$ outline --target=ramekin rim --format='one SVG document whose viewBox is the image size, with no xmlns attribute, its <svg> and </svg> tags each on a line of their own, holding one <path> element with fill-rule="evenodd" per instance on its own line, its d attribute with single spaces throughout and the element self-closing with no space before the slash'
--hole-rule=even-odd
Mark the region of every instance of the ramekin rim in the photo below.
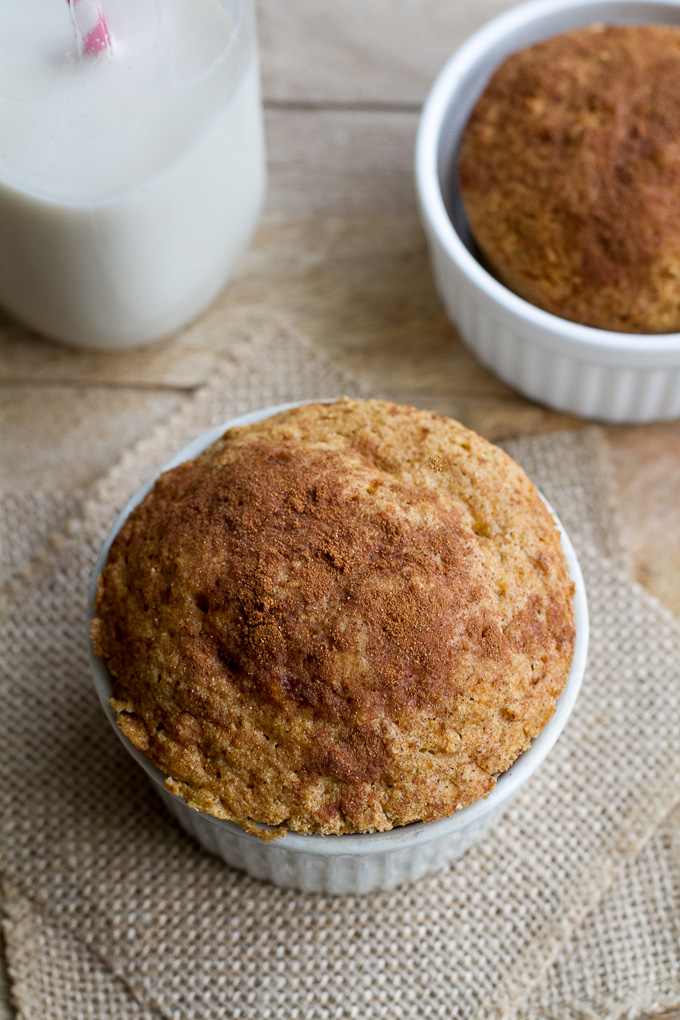
<svg viewBox="0 0 680 1020">
<path fill-rule="evenodd" d="M 268 845 L 280 845 L 291 851 L 319 854 L 356 855 L 388 852 L 401 844 L 425 844 L 448 835 L 456 829 L 466 827 L 507 801 L 536 771 L 555 744 L 567 723 L 577 699 L 585 671 L 589 638 L 589 621 L 585 583 L 573 545 L 559 518 L 545 497 L 537 490 L 556 523 L 575 590 L 573 603 L 576 635 L 572 660 L 565 688 L 558 697 L 554 713 L 531 744 L 499 778 L 488 796 L 447 817 L 429 822 L 416 822 L 382 832 L 332 835 L 302 834 L 289 830 Z M 143 500 L 161 474 L 200 453 L 229 429 L 263 420 L 281 412 L 309 403 L 330 403 L 340 398 L 331 397 L 290 402 L 254 411 L 219 424 L 197 437 L 170 458 L 136 489 L 117 517 L 101 547 L 90 583 L 87 602 L 87 626 L 93 621 L 98 578 L 105 564 L 112 542 L 132 510 Z M 165 775 L 145 754 L 134 746 L 118 727 L 115 714 L 108 702 L 112 694 L 112 677 L 105 661 L 96 655 L 90 638 L 89 656 L 96 692 L 107 719 L 128 752 L 158 788 L 169 794 L 164 785 Z M 236 823 L 198 811 L 203 819 L 242 839 L 262 841 Z M 195 810 L 178 798 L 186 810 Z"/>
<path fill-rule="evenodd" d="M 583 7 L 640 5 L 659 6 L 680 10 L 680 0 L 529 0 L 489 20 L 457 48 L 437 75 L 424 104 L 419 121 L 415 151 L 415 171 L 419 202 L 423 215 L 449 257 L 476 287 L 508 312 L 558 339 L 579 349 L 606 350 L 622 349 L 628 352 L 653 355 L 680 352 L 680 333 L 640 334 L 605 330 L 579 324 L 546 311 L 520 297 L 491 275 L 470 252 L 455 229 L 445 205 L 438 170 L 439 146 L 446 113 L 466 72 L 483 59 L 491 44 L 501 38 L 511 28 L 521 27 L 543 16 Z"/>
</svg>

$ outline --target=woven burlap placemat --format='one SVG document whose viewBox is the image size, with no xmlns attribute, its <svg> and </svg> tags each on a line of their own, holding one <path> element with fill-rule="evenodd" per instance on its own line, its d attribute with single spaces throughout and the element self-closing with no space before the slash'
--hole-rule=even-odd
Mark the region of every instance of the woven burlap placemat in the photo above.
<svg viewBox="0 0 680 1020">
<path fill-rule="evenodd" d="M 18 493 L 0 492 L 0 585 L 5 584 L 24 568 L 42 549 L 55 532 L 80 512 L 86 494 L 84 490 L 75 490 L 71 492 L 34 492 Z"/>
<path fill-rule="evenodd" d="M 680 770 L 680 629 L 668 613 L 631 581 L 607 509 L 604 461 L 598 432 L 558 434 L 517 441 L 511 448 L 556 508 L 573 538 L 588 586 L 593 634 L 587 678 L 576 711 L 559 744 L 491 838 L 444 872 L 403 890 L 361 898 L 335 899 L 283 891 L 252 881 L 204 854 L 170 820 L 103 719 L 89 680 L 84 599 L 94 558 L 105 533 L 130 492 L 173 451 L 216 422 L 250 409 L 288 400 L 358 391 L 356 384 L 291 335 L 272 329 L 235 353 L 232 362 L 163 428 L 129 454 L 93 491 L 82 513 L 24 569 L 6 587 L 2 640 L 6 649 L 1 741 L 6 935 L 15 996 L 24 1017 L 359 1017 L 618 1016 L 626 1009 L 675 1004 L 680 993 L 671 950 L 679 902 L 670 824 L 648 841 L 676 800 Z M 635 937 L 624 937 L 634 917 Z"/>
</svg>

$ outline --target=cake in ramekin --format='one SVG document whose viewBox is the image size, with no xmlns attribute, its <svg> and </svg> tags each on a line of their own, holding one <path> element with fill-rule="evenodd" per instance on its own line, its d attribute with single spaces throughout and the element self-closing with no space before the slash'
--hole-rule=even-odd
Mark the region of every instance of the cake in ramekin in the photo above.
<svg viewBox="0 0 680 1020">
<path fill-rule="evenodd" d="M 573 589 L 555 523 L 528 477 L 504 452 L 449 418 L 392 403 L 347 400 L 300 406 L 255 424 L 231 429 L 203 453 L 165 473 L 119 529 L 99 580 L 93 627 L 95 653 L 104 657 L 116 681 L 112 702 L 121 730 L 168 776 L 166 787 L 202 811 L 261 834 L 260 823 L 303 833 L 362 833 L 442 818 L 484 796 L 547 722 L 566 683 L 574 647 Z"/>
<path fill-rule="evenodd" d="M 680 28 L 663 25 L 592 25 L 551 37 L 508 56 L 494 74 L 477 103 L 464 132 L 459 160 L 460 189 L 471 230 L 493 274 L 515 293 L 544 310 L 583 325 L 619 332 L 669 333 L 680 329 Z"/>
</svg>

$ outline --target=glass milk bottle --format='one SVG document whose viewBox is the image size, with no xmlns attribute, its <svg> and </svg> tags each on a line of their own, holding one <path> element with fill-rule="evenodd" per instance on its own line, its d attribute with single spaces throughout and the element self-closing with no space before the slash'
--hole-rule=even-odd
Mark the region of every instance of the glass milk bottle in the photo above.
<svg viewBox="0 0 680 1020">
<path fill-rule="evenodd" d="M 221 290 L 253 235 L 265 189 L 264 145 L 252 0 L 53 0 L 1 0 L 0 5 L 0 302 L 12 315 L 40 333 L 83 348 L 112 349 L 149 343 L 184 325 L 208 306 Z"/>
</svg>

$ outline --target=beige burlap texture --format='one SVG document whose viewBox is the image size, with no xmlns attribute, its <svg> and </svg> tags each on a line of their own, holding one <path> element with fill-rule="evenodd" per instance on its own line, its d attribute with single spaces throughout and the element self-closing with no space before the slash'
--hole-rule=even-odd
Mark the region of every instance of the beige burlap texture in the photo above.
<svg viewBox="0 0 680 1020">
<path fill-rule="evenodd" d="M 17 546 L 4 568 L 13 575 L 3 613 L 2 778 L 6 938 L 16 1002 L 23 1017 L 217 1018 L 368 1017 L 614 1017 L 679 1003 L 678 924 L 680 893 L 672 824 L 660 825 L 677 798 L 680 768 L 680 626 L 630 579 L 611 524 L 599 433 L 558 434 L 517 441 L 510 448 L 552 502 L 571 534 L 587 580 L 593 633 L 588 673 L 576 711 L 562 739 L 491 838 L 444 872 L 403 890 L 361 898 L 335 899 L 278 890 L 231 871 L 199 850 L 166 815 L 100 713 L 88 671 L 85 594 L 98 546 L 128 494 L 176 449 L 215 423 L 249 409 L 288 400 L 358 391 L 356 384 L 315 355 L 303 342 L 272 330 L 235 353 L 233 361 L 164 427 L 129 454 L 94 490 L 82 514 L 22 572 L 37 543 L 18 518 L 19 503 L 6 504 L 4 532 Z M 36 518 L 49 517 L 36 494 Z"/>
</svg>

